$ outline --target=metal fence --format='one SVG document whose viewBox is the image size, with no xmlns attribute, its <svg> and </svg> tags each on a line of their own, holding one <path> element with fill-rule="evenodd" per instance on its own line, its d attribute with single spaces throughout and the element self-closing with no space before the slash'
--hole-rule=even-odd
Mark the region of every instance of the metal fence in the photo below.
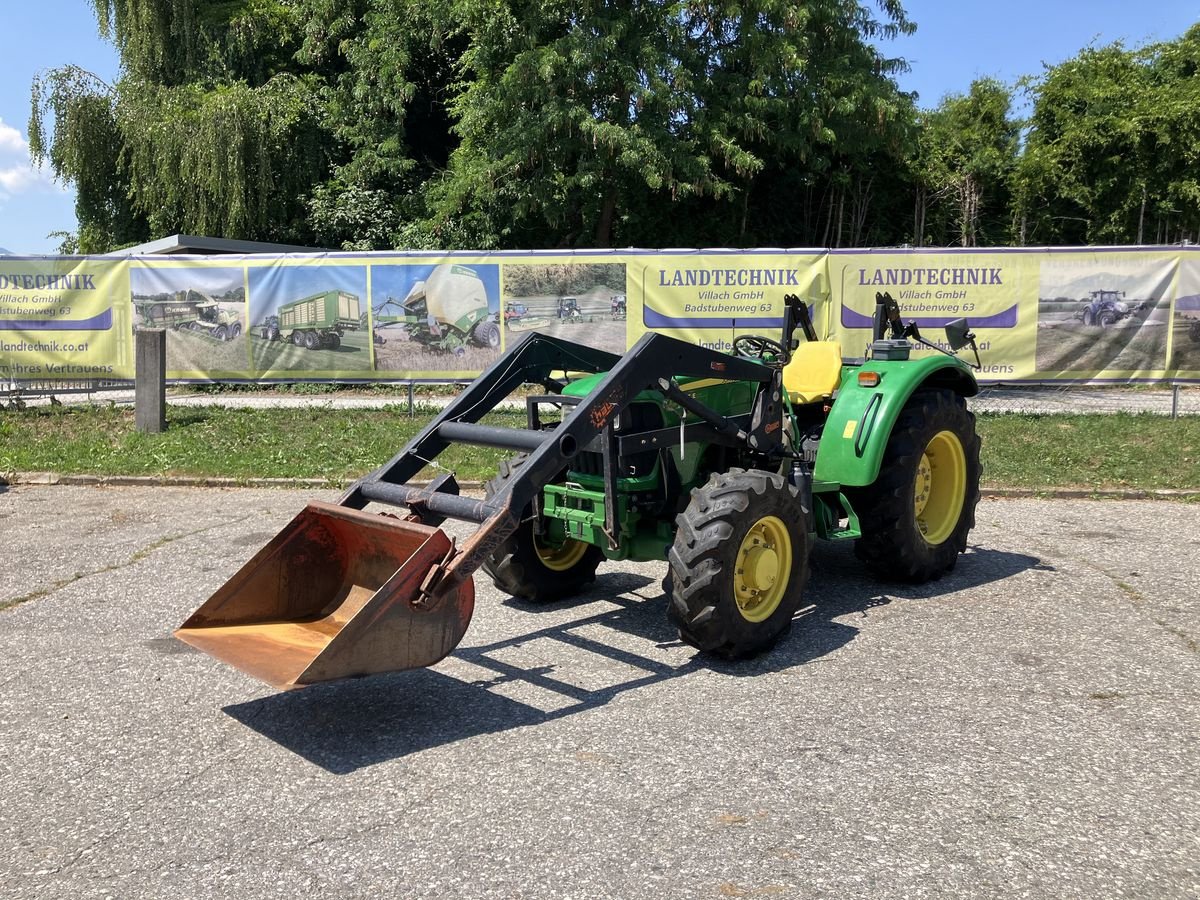
<svg viewBox="0 0 1200 900">
<path fill-rule="evenodd" d="M 1102 414 L 1123 413 L 1163 415 L 1171 418 L 1200 415 L 1200 384 L 1163 384 L 1147 385 L 985 385 L 978 396 L 968 402 L 976 413 L 1049 414 Z M 344 392 L 305 395 L 272 391 L 266 384 L 262 393 L 247 391 L 206 394 L 176 385 L 168 400 L 184 405 L 289 406 L 312 404 L 359 406 L 404 405 L 411 416 L 418 405 L 445 402 L 447 387 L 466 387 L 461 379 L 386 382 L 397 393 L 355 397 L 353 390 L 369 385 L 346 384 Z M 43 404 L 60 397 L 62 402 L 132 402 L 134 383 L 128 380 L 78 381 L 0 381 L 0 409 Z M 436 398 L 429 395 L 439 387 Z"/>
<path fill-rule="evenodd" d="M 1200 384 L 1164 384 L 1150 385 L 1006 385 L 984 386 L 979 395 L 970 401 L 971 408 L 978 413 L 1053 414 L 1105 414 L 1122 413 L 1163 415 L 1172 418 L 1188 415 L 1200 415 Z"/>
</svg>

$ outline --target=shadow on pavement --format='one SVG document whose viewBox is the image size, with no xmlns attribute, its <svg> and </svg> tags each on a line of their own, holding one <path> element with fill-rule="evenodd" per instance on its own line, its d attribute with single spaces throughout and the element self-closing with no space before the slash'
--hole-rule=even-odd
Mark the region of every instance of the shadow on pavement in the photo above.
<svg viewBox="0 0 1200 900">
<path fill-rule="evenodd" d="M 696 654 L 681 664 L 664 663 L 654 651 L 682 645 L 666 618 L 661 586 L 643 575 L 604 572 L 578 602 L 582 606 L 606 601 L 610 608 L 561 622 L 562 604 L 540 605 L 510 599 L 509 606 L 536 614 L 557 611 L 559 622 L 486 645 L 458 648 L 440 667 L 479 675 L 459 677 L 434 669 L 422 669 L 314 686 L 223 708 L 231 717 L 331 773 L 340 774 L 479 735 L 542 723 L 600 707 L 624 693 L 704 670 L 732 677 L 751 677 L 804 665 L 853 641 L 860 629 L 843 621 L 892 602 L 929 598 L 997 581 L 1042 564 L 1036 557 L 974 547 L 952 572 L 926 585 L 891 585 L 866 578 L 849 545 L 823 545 L 816 552 L 807 594 L 811 603 L 796 619 L 790 632 L 772 650 L 752 660 L 730 662 Z M 505 659 L 542 640 L 560 644 L 554 664 L 533 664 Z M 515 692 L 552 700 L 538 705 L 505 695 Z M 595 685 L 596 666 L 612 676 Z"/>
</svg>

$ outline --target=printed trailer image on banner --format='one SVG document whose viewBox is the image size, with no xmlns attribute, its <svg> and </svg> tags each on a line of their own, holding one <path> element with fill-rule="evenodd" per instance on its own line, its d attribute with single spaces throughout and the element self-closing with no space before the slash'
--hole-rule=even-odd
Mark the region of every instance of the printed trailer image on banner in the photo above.
<svg viewBox="0 0 1200 900">
<path fill-rule="evenodd" d="M 371 347 L 367 298 L 367 268 L 362 265 L 332 265 L 310 262 L 300 265 L 280 264 L 247 268 L 248 303 L 251 326 L 249 331 L 250 367 L 257 377 L 294 377 L 300 373 L 322 377 L 362 378 L 372 370 Z"/>
<path fill-rule="evenodd" d="M 131 378 L 133 366 L 128 269 L 124 261 L 100 259 L 45 258 L 29 259 L 0 257 L 0 379 L 19 381 Z"/>
<path fill-rule="evenodd" d="M 1185 255 L 1181 260 L 1171 336 L 1171 358 L 1170 367 L 1183 377 L 1195 378 L 1200 377 L 1200 258 Z"/>
<path fill-rule="evenodd" d="M 191 265 L 184 267 L 132 268 L 129 273 L 135 328 L 160 328 L 166 331 L 167 374 L 168 378 L 205 378 L 223 374 L 239 375 L 245 372 L 248 362 L 245 332 L 245 302 L 244 271 L 242 267 L 204 267 Z"/>
<path fill-rule="evenodd" d="M 1125 254 L 1067 253 L 1048 255 L 1041 258 L 1038 291 L 1038 321 L 1035 371 L 1042 377 L 1144 377 L 1167 369 L 1167 349 L 1171 320 L 1171 289 L 1177 266 L 1177 257 L 1130 252 Z"/>
<path fill-rule="evenodd" d="M 381 372 L 403 372 L 413 375 L 455 372 L 478 373 L 492 364 L 501 352 L 501 332 L 498 319 L 499 299 L 499 265 L 451 263 L 417 264 L 398 262 L 371 265 L 372 314 L 375 369 Z"/>
<path fill-rule="evenodd" d="M 627 316 L 626 264 L 622 262 L 572 262 L 504 264 L 503 277 L 505 348 L 512 346 L 525 332 L 534 331 L 622 355 L 628 346 L 626 324 Z"/>
</svg>

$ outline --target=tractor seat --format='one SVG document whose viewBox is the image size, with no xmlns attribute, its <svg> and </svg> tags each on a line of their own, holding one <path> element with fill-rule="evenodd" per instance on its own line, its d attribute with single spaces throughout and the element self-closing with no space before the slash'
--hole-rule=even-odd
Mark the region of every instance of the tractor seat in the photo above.
<svg viewBox="0 0 1200 900">
<path fill-rule="evenodd" d="M 810 403 L 829 398 L 840 384 L 842 371 L 842 353 L 840 343 L 836 341 L 812 341 L 801 343 L 793 353 L 782 374 L 783 386 L 793 404 Z"/>
</svg>

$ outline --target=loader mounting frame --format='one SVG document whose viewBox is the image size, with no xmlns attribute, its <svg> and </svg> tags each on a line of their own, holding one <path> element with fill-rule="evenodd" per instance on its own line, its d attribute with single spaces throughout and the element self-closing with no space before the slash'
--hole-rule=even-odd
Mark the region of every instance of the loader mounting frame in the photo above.
<svg viewBox="0 0 1200 900">
<path fill-rule="evenodd" d="M 657 391 L 701 420 L 684 426 L 687 439 L 746 446 L 770 459 L 788 454 L 768 427 L 780 418 L 780 370 L 654 333 L 645 335 L 624 357 L 535 332 L 526 336 L 450 404 L 395 457 L 351 486 L 338 502 L 343 506 L 361 509 L 371 502 L 407 507 L 422 523 L 435 525 L 447 517 L 479 523 L 479 530 L 435 569 L 422 586 L 422 603 L 432 604 L 470 577 L 518 526 L 521 514 L 585 448 L 603 454 L 606 509 L 605 531 L 612 543 L 618 530 L 616 462 L 633 437 L 616 435 L 613 426 L 622 411 L 644 390 Z M 406 483 L 454 442 L 526 452 L 529 456 L 519 471 L 485 501 L 462 497 L 452 475 L 443 475 L 421 488 Z M 522 384 L 538 383 L 557 396 L 567 382 L 553 377 L 555 372 L 607 373 L 594 391 L 575 402 L 555 429 L 542 431 L 481 425 L 476 422 Z M 759 383 L 750 417 L 726 418 L 679 389 L 674 378 L 715 378 Z M 638 440 L 678 439 L 679 428 L 635 435 Z"/>
</svg>

